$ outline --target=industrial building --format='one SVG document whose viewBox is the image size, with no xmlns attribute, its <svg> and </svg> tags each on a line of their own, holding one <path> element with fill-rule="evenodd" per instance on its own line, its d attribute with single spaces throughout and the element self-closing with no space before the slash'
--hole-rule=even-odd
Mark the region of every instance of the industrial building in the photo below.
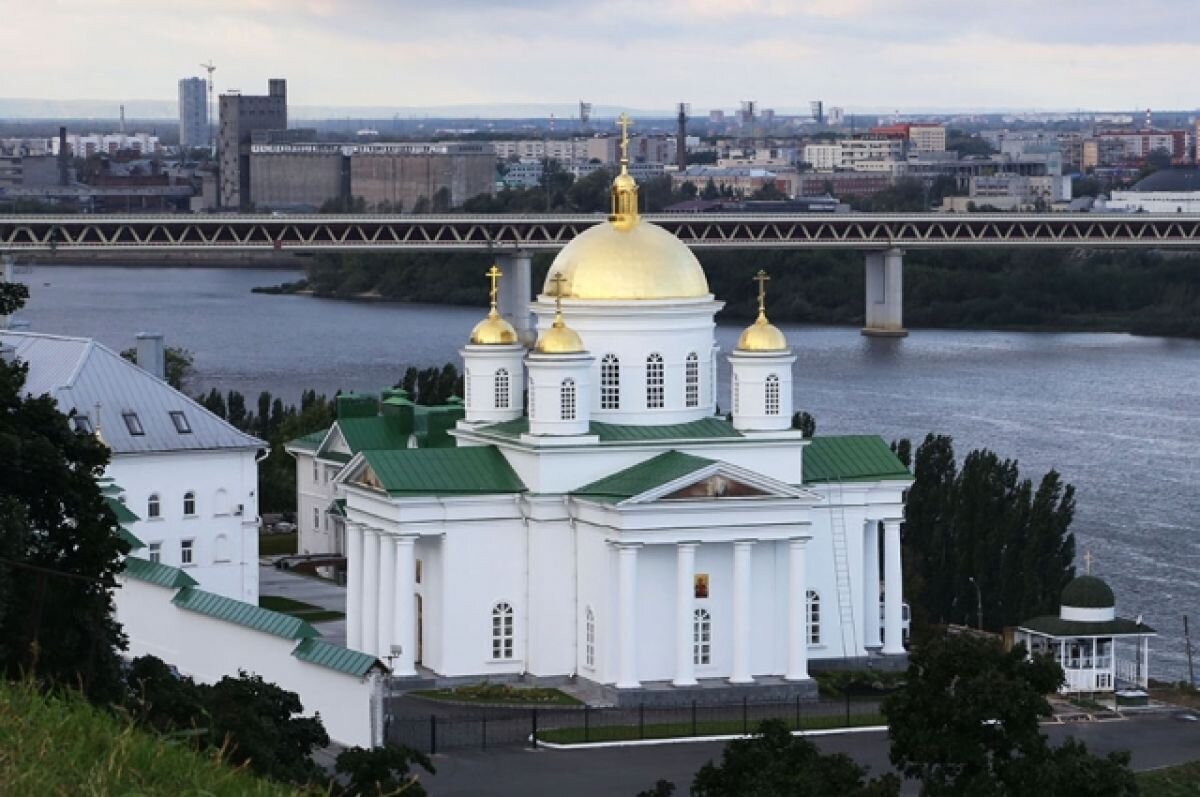
<svg viewBox="0 0 1200 797">
<path fill-rule="evenodd" d="M 222 94 L 219 99 L 219 164 L 220 172 L 218 198 L 222 208 L 237 210 L 248 207 L 250 203 L 250 159 L 253 130 L 285 130 L 287 126 L 287 106 L 286 79 L 271 79 L 268 83 L 268 95 L 243 95 L 236 93 Z"/>
<path fill-rule="evenodd" d="M 207 82 L 200 77 L 182 78 L 178 84 L 179 110 L 179 146 L 184 149 L 206 147 L 210 145 L 208 110 L 206 95 Z"/>
</svg>

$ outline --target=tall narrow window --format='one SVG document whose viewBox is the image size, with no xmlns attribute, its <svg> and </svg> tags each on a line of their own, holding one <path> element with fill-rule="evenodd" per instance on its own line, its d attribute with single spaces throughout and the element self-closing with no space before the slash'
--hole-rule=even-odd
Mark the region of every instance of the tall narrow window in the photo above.
<svg viewBox="0 0 1200 797">
<path fill-rule="evenodd" d="M 740 391 L 738 374 L 733 372 L 731 381 L 732 387 L 731 391 L 732 395 L 732 412 L 735 416 L 740 415 Z"/>
<path fill-rule="evenodd" d="M 194 543 L 193 539 L 181 540 L 181 552 L 180 561 L 182 565 L 189 565 L 193 564 Z"/>
<path fill-rule="evenodd" d="M 613 354 L 607 354 L 602 359 L 600 369 L 601 384 L 600 407 L 604 410 L 616 410 L 620 408 L 620 367 L 619 358 Z"/>
<path fill-rule="evenodd" d="M 567 378 L 562 381 L 560 391 L 560 404 L 561 420 L 566 421 L 572 421 L 576 419 L 576 411 L 577 397 L 575 380 L 571 378 Z"/>
<path fill-rule="evenodd" d="M 160 517 L 161 509 L 160 499 L 158 494 L 151 494 L 147 501 L 147 518 L 156 518 Z"/>
<path fill-rule="evenodd" d="M 152 563 L 161 563 L 161 542 L 150 542 L 148 548 L 148 560 Z"/>
<path fill-rule="evenodd" d="M 660 408 L 664 407 L 664 368 L 662 356 L 656 352 L 647 357 L 646 378 L 646 405 L 648 409 Z"/>
<path fill-rule="evenodd" d="M 320 482 L 320 467 L 314 456 L 314 458 L 312 465 L 312 481 L 314 485 Z"/>
<path fill-rule="evenodd" d="M 510 406 L 510 377 L 507 369 L 501 368 L 495 372 L 494 379 L 494 403 L 496 409 L 508 409 Z"/>
<path fill-rule="evenodd" d="M 532 420 L 535 416 L 535 392 L 533 379 L 529 378 L 527 385 L 527 409 L 528 417 Z"/>
<path fill-rule="evenodd" d="M 585 623 L 585 665 L 590 668 L 595 668 L 595 615 L 592 607 L 586 608 Z"/>
<path fill-rule="evenodd" d="M 821 644 L 821 602 L 819 594 L 815 591 L 809 590 L 807 594 L 808 636 L 808 641 L 810 645 L 817 645 Z"/>
<path fill-rule="evenodd" d="M 471 375 L 470 370 L 466 369 L 464 372 L 463 382 L 464 386 L 464 402 L 469 408 L 472 404 Z"/>
<path fill-rule="evenodd" d="M 194 516 L 196 513 L 196 505 L 195 494 L 193 491 L 189 491 L 184 494 L 183 501 L 183 514 L 186 516 Z"/>
<path fill-rule="evenodd" d="M 320 511 L 318 507 L 314 507 L 312 512 L 313 514 L 313 531 L 320 531 Z"/>
<path fill-rule="evenodd" d="M 685 363 L 685 406 L 690 407 L 698 407 L 700 403 L 700 379 L 698 355 L 694 352 L 688 354 Z"/>
<path fill-rule="evenodd" d="M 492 612 L 492 658 L 497 660 L 512 659 L 514 655 L 514 613 L 511 605 L 502 601 L 494 606 Z"/>
<path fill-rule="evenodd" d="M 711 617 L 707 609 L 695 609 L 693 628 L 693 657 L 695 665 L 707 665 L 711 663 Z"/>
<path fill-rule="evenodd" d="M 765 384 L 765 415 L 780 415 L 780 382 L 779 377 L 775 374 L 771 374 L 767 376 Z"/>
</svg>

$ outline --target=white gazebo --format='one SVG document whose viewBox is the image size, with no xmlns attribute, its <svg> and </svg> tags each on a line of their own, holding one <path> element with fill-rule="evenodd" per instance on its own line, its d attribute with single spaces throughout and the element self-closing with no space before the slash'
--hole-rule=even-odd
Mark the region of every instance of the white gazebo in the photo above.
<svg viewBox="0 0 1200 797">
<path fill-rule="evenodd" d="M 1102 579 L 1084 574 L 1072 580 L 1063 590 L 1059 615 L 1044 615 L 1018 625 L 1014 640 L 1025 644 L 1030 656 L 1051 654 L 1063 669 L 1066 678 L 1060 690 L 1064 693 L 1111 692 L 1129 688 L 1146 688 L 1148 684 L 1149 638 L 1157 633 L 1141 621 L 1116 617 L 1114 593 Z"/>
</svg>

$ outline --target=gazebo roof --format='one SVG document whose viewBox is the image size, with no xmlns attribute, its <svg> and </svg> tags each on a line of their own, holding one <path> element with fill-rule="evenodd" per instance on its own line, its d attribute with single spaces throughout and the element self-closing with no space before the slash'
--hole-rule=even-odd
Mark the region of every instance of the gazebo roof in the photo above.
<svg viewBox="0 0 1200 797">
<path fill-rule="evenodd" d="M 1063 590 L 1061 596 L 1061 605 L 1080 608 L 1115 608 L 1115 597 L 1113 592 L 1106 582 L 1099 578 L 1091 575 L 1081 575 L 1069 582 Z"/>
<path fill-rule="evenodd" d="M 1018 629 L 1053 637 L 1079 637 L 1147 635 L 1156 634 L 1154 629 L 1143 623 L 1119 617 L 1112 620 L 1095 622 L 1064 620 L 1056 615 L 1045 615 L 1020 623 Z"/>
</svg>

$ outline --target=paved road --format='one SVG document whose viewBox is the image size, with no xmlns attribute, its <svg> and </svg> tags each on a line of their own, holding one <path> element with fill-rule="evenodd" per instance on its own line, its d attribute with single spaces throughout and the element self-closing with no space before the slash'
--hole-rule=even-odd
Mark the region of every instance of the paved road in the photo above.
<svg viewBox="0 0 1200 797">
<path fill-rule="evenodd" d="M 259 594 L 284 597 L 318 606 L 332 611 L 345 612 L 346 589 L 330 582 L 284 570 L 276 569 L 266 558 L 260 561 L 259 580 Z M 345 644 L 346 634 L 346 624 L 344 619 L 318 623 L 317 627 L 325 640 L 337 644 Z"/>
<path fill-rule="evenodd" d="M 503 797 L 507 795 L 569 795 L 573 797 L 632 797 L 661 778 L 673 781 L 684 795 L 694 773 L 704 763 L 720 756 L 723 743 L 691 743 L 641 747 L 562 751 L 546 750 L 510 750 L 435 756 L 438 774 L 424 779 L 433 797 Z M 1101 754 L 1121 750 L 1133 750 L 1133 768 L 1143 770 L 1200 759 L 1200 721 L 1188 721 L 1162 715 L 1119 721 L 1047 727 L 1047 734 L 1058 743 L 1071 734 L 1087 744 L 1090 751 Z M 876 773 L 889 769 L 886 733 L 876 732 L 814 738 L 822 751 L 846 753 Z M 906 783 L 905 794 L 916 794 L 916 784 Z"/>
</svg>

